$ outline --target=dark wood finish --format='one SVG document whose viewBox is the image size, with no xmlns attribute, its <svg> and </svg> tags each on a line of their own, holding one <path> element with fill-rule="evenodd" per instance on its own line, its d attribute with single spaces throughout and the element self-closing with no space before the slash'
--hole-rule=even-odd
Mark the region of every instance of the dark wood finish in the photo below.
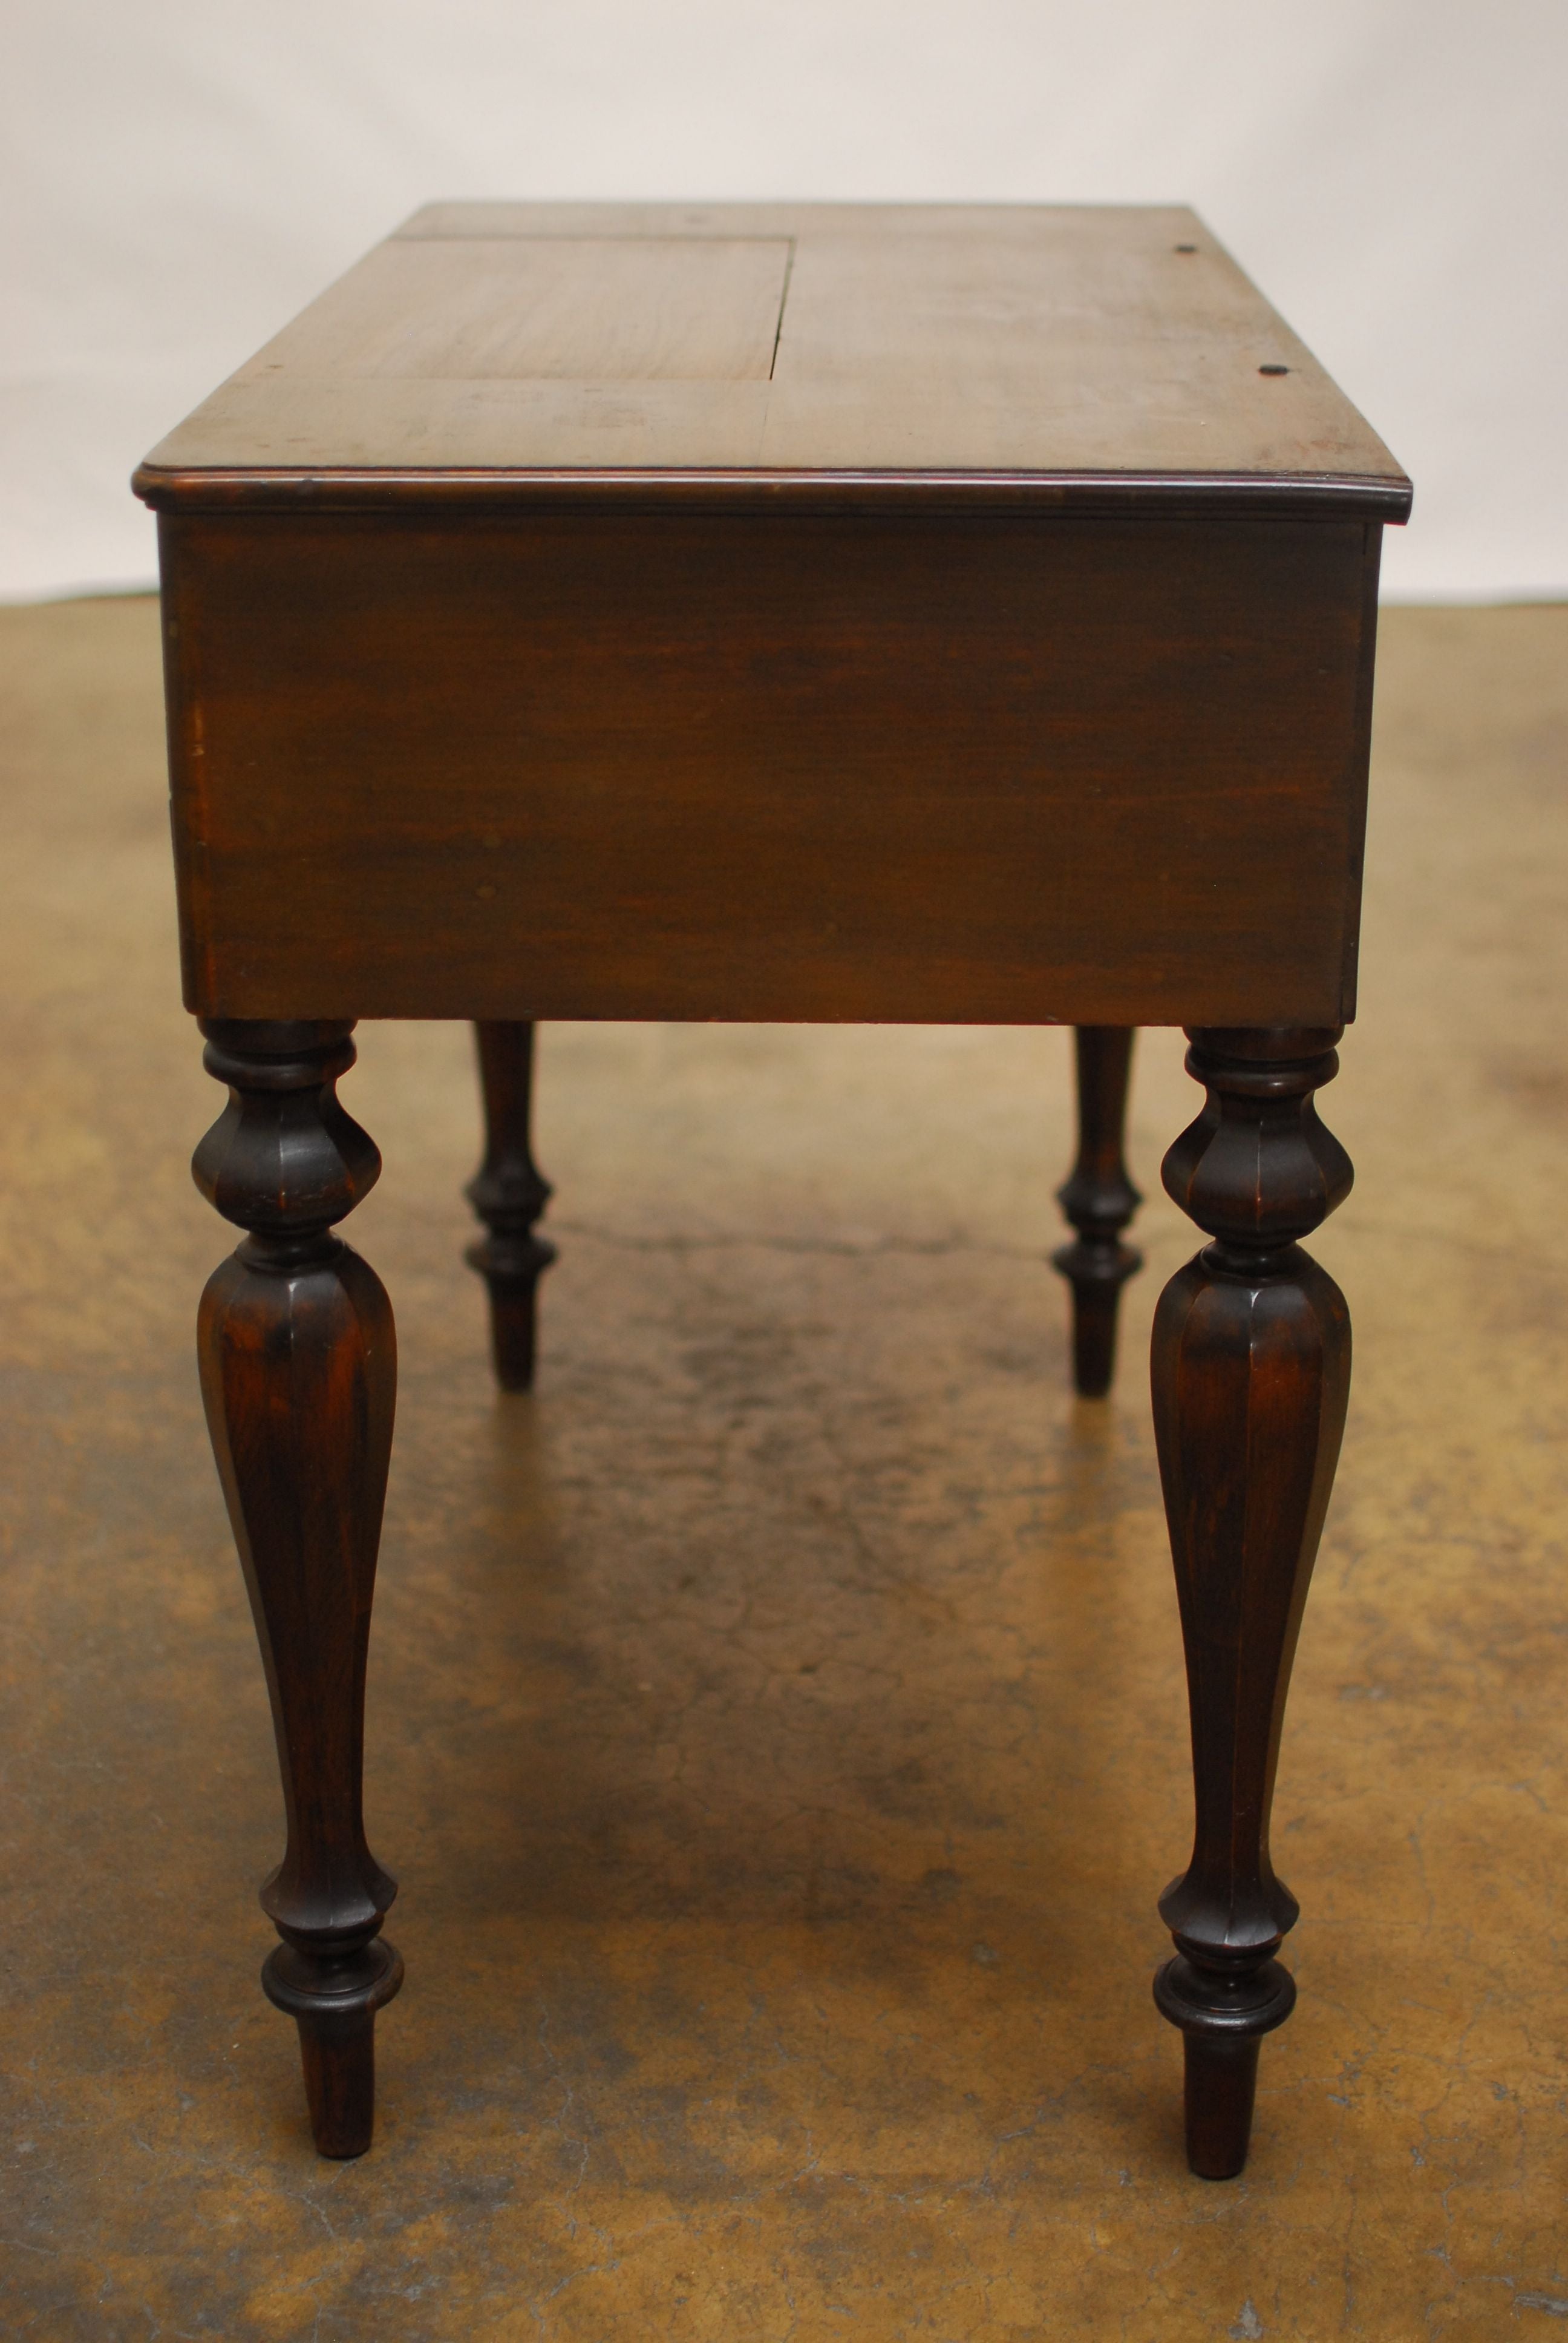
<svg viewBox="0 0 1568 2343">
<path fill-rule="evenodd" d="M 1114 1372 L 1119 1302 L 1121 1284 L 1141 1266 L 1141 1254 L 1121 1242 L 1121 1233 L 1142 1200 L 1128 1175 L 1123 1155 L 1125 1114 L 1134 1033 L 1131 1029 L 1080 1026 L 1074 1034 L 1080 1141 L 1076 1164 L 1056 1197 L 1077 1237 L 1052 1254 L 1053 1263 L 1070 1282 L 1072 1294 L 1072 1345 L 1075 1387 L 1081 1397 L 1103 1397 L 1109 1391 Z"/>
<path fill-rule="evenodd" d="M 754 517 L 195 518 L 163 521 L 175 824 L 188 1003 L 201 1014 L 1146 1023 L 1342 1022 L 1352 1002 L 1379 532 L 1364 524 L 803 518 Z"/>
<path fill-rule="evenodd" d="M 273 1706 L 287 1819 L 287 1851 L 260 1896 L 282 1939 L 262 1973 L 268 1997 L 297 2021 L 316 2146 L 326 2157 L 357 2157 L 371 2145 L 374 2089 L 374 2016 L 401 1984 L 401 1960 L 378 1934 L 397 1888 L 366 1845 L 361 1804 L 364 1692 L 371 1602 L 392 1432 L 397 1361 L 390 1303 L 372 1269 L 330 1233 L 379 1175 L 377 1148 L 336 1101 L 335 1081 L 355 1061 L 347 1024 L 206 1022 L 206 1069 L 229 1087 L 229 1106 L 198 1147 L 192 1165 L 197 1184 L 217 1211 L 249 1234 L 210 1279 L 200 1307 L 198 1349 L 209 1428 L 262 1650 Z"/>
<path fill-rule="evenodd" d="M 480 1023 L 489 1141 L 475 1186 L 503 1382 L 527 1380 L 544 1186 L 528 1153 L 526 1030 L 542 1017 L 1060 1022 L 1080 1027 L 1085 1146 L 1067 1191 L 1082 1387 L 1107 1380 L 1130 1191 L 1116 1138 L 1131 1028 L 1185 1024 L 1211 1106 L 1167 1161 L 1167 1182 L 1217 1239 L 1168 1290 L 1155 1329 L 1156 1409 L 1191 1674 L 1199 1825 L 1193 1865 L 1165 1906 L 1178 1945 L 1158 1994 L 1188 2038 L 1190 2146 L 1201 2171 L 1235 2170 L 1244 2149 L 1258 2041 L 1293 1990 L 1273 1955 L 1295 1908 L 1267 1866 L 1266 1821 L 1280 1697 L 1337 1440 L 1347 1355 L 1342 1303 L 1293 1242 L 1336 1201 L 1349 1170 L 1309 1108 L 1353 1003 L 1381 526 L 1409 511 L 1410 485 L 1380 442 L 1194 216 L 1181 207 L 435 205 L 345 277 L 152 453 L 136 485 L 160 514 L 173 813 L 186 990 L 236 1101 L 200 1159 L 216 1201 L 253 1234 L 211 1288 L 203 1323 L 209 1407 L 275 1689 L 291 1850 L 267 1896 L 285 1936 L 267 1989 L 300 2017 L 319 2139 L 342 2153 L 369 2137 L 371 2018 L 398 1974 L 377 1935 L 390 1891 L 358 1830 L 358 1697 L 392 1393 L 390 1322 L 378 1284 L 328 1232 L 373 1176 L 375 1151 L 332 1100 L 354 1019 L 437 1016 Z"/>
<path fill-rule="evenodd" d="M 558 1256 L 555 1246 L 534 1228 L 553 1192 L 532 1158 L 530 1138 L 534 1027 L 521 1022 L 480 1022 L 475 1026 L 485 1116 L 486 1145 L 483 1163 L 465 1192 L 488 1233 L 468 1250 L 466 1259 L 484 1277 L 488 1290 L 494 1367 L 500 1388 L 513 1393 L 530 1390 L 535 1372 L 537 1287 L 541 1274 Z"/>
<path fill-rule="evenodd" d="M 1274 1956 L 1300 1907 L 1272 1870 L 1268 1829 L 1288 1677 L 1344 1426 L 1351 1363 L 1350 1320 L 1342 1294 L 1298 1243 L 1349 1193 L 1352 1167 L 1315 1111 L 1312 1094 L 1337 1071 L 1337 1031 L 1193 1031 L 1187 1067 L 1209 1093 L 1203 1111 L 1165 1156 L 1164 1186 L 1213 1241 L 1171 1280 L 1157 1305 L 1151 1373 L 1157 1442 L 1178 1586 L 1189 1676 L 1197 1831 L 1191 1865 L 1160 1900 L 1178 1950 L 1155 1980 L 1158 2006 L 1185 2035 L 1188 2152 L 1194 2172 L 1218 2179 L 1240 2171 L 1247 2152 L 1260 2037 L 1290 2015 L 1295 1983 Z"/>
</svg>

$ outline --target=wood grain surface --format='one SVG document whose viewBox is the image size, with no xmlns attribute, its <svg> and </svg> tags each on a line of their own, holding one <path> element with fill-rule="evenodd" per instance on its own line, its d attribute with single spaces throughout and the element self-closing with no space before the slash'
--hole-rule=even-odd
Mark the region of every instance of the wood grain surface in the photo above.
<svg viewBox="0 0 1568 2343">
<path fill-rule="evenodd" d="M 162 523 L 175 820 L 188 1003 L 205 1016 L 777 1019 L 1081 1024 L 1341 1022 L 1352 998 L 1380 529 L 1359 522 L 1189 522 L 587 514 L 518 516 L 166 516 Z"/>
<path fill-rule="evenodd" d="M 738 495 L 920 493 L 943 481 L 960 498 L 1159 498 L 1201 489 L 1206 501 L 1404 517 L 1410 485 L 1385 447 L 1195 216 L 1181 206 L 540 206 L 485 204 L 431 206 L 350 270 L 152 452 L 136 482 L 152 503 L 387 501 L 477 490 L 487 496 L 615 496 L 714 484 Z"/>
</svg>

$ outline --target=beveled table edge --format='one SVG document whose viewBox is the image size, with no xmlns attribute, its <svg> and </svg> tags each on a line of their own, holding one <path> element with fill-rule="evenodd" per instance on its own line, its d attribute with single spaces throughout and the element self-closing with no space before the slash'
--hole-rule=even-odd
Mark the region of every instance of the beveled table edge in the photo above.
<svg viewBox="0 0 1568 2343">
<path fill-rule="evenodd" d="M 1055 513 L 1181 518 L 1344 518 L 1403 524 L 1411 512 L 1412 486 L 1403 475 L 878 470 L 819 470 L 600 468 L 169 468 L 143 463 L 131 479 L 136 495 L 158 511 L 417 511 L 427 508 L 507 510 L 560 508 L 755 512 L 786 508 L 800 511 L 1047 515 Z"/>
</svg>

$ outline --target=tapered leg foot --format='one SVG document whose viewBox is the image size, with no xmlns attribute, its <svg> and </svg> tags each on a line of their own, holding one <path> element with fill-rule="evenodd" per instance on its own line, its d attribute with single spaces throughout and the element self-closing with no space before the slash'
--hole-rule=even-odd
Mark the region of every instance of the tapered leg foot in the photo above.
<svg viewBox="0 0 1568 2343">
<path fill-rule="evenodd" d="M 1185 2131 L 1189 2165 L 1197 2177 L 1214 2179 L 1232 2178 L 1243 2168 L 1249 2149 L 1261 2039 L 1290 2016 L 1297 1996 L 1293 1979 L 1276 1959 L 1231 1971 L 1203 1968 L 1178 1955 L 1157 1972 L 1153 1994 L 1159 2009 L 1183 2032 Z"/>
<path fill-rule="evenodd" d="M 315 2147 L 321 2157 L 340 2160 L 355 2159 L 367 2152 L 373 2140 L 375 2096 L 374 2016 L 356 2014 L 337 2019 L 303 2018 L 297 2020 L 303 2070 Z"/>
<path fill-rule="evenodd" d="M 1209 1091 L 1205 1110 L 1167 1154 L 1162 1175 L 1169 1192 L 1213 1239 L 1168 1285 L 1156 1310 L 1151 1363 L 1157 1444 L 1180 1601 L 1190 1695 L 1196 1820 L 1192 1861 L 1160 1900 L 1178 1953 L 1155 1979 L 1156 2003 L 1185 2037 L 1188 2153 L 1194 2172 L 1216 2179 L 1240 2172 L 1247 2153 L 1260 2037 L 1289 2016 L 1296 1988 L 1275 1956 L 1299 1907 L 1272 1868 L 1268 1827 L 1286 1693 L 1306 1593 L 1330 1495 L 1348 1400 L 1351 1331 L 1342 1295 L 1298 1242 L 1344 1198 L 1352 1178 L 1347 1156 L 1316 1115 L 1312 1094 L 1335 1073 L 1335 1031 L 1194 1031 L 1187 1067 Z"/>
<path fill-rule="evenodd" d="M 1114 1371 L 1121 1288 L 1141 1264 L 1141 1255 L 1120 1239 L 1142 1198 L 1128 1177 L 1123 1156 L 1125 1114 L 1133 1035 L 1132 1029 L 1079 1027 L 1075 1038 L 1079 1119 L 1079 1152 L 1072 1172 L 1057 1194 L 1064 1216 L 1079 1233 L 1052 1255 L 1053 1264 L 1068 1281 L 1072 1291 L 1074 1382 L 1081 1397 L 1102 1397 L 1109 1392 Z"/>
<path fill-rule="evenodd" d="M 355 1060 L 347 1025 L 232 1022 L 206 1024 L 207 1070 L 229 1086 L 229 1108 L 197 1149 L 193 1171 L 208 1201 L 248 1234 L 210 1280 L 201 1304 L 197 1343 L 208 1423 L 271 1692 L 287 1823 L 286 1855 L 260 1897 L 282 1940 L 262 1974 L 268 1998 L 297 2020 L 316 2145 L 327 2157 L 358 2156 L 369 2146 L 374 2117 L 374 2014 L 397 1992 L 403 1965 L 378 1934 L 397 1888 L 367 1845 L 361 1807 L 364 1693 L 371 1604 L 392 1432 L 396 1371 L 391 1305 L 374 1271 L 331 1233 L 379 1173 L 376 1147 L 337 1101 L 334 1083 Z"/>
<path fill-rule="evenodd" d="M 1114 1242 L 1109 1245 L 1081 1239 L 1054 1252 L 1052 1262 L 1072 1284 L 1072 1368 L 1075 1391 L 1083 1398 L 1104 1398 L 1109 1393 L 1114 1374 L 1121 1287 L 1142 1263 L 1138 1251 Z"/>
<path fill-rule="evenodd" d="M 1186 2150 L 1190 2167 L 1198 2177 L 1222 2180 L 1237 2177 L 1244 2167 L 1250 2144 L 1259 2058 L 1259 2044 L 1256 2038 L 1230 2041 L 1190 2034 L 1184 2036 L 1184 2109 Z"/>
<path fill-rule="evenodd" d="M 532 1390 L 537 1366 L 537 1286 L 539 1274 L 557 1258 L 554 1247 L 541 1241 L 530 1268 L 520 1274 L 497 1264 L 497 1249 L 491 1241 L 477 1241 L 466 1250 L 465 1260 L 485 1277 L 489 1295 L 492 1366 L 498 1387 L 511 1393 Z"/>
<path fill-rule="evenodd" d="M 469 1248 L 465 1258 L 485 1279 L 489 1295 L 493 1363 L 500 1388 L 519 1393 L 532 1388 L 536 1361 L 537 1287 L 542 1273 L 557 1258 L 556 1247 L 535 1230 L 552 1192 L 531 1157 L 530 1134 L 534 1028 L 530 1023 L 498 1021 L 476 1024 L 486 1125 L 486 1157 L 466 1193 L 488 1233 Z"/>
<path fill-rule="evenodd" d="M 297 2019 L 308 2108 L 317 2152 L 327 2157 L 347 2160 L 364 2155 L 372 2144 L 375 2102 L 374 2027 L 376 2011 L 394 1996 L 404 1979 L 401 1956 L 379 1937 L 341 1964 L 336 1976 L 330 1966 L 280 1945 L 263 1967 L 262 1983 L 270 2001 Z"/>
</svg>

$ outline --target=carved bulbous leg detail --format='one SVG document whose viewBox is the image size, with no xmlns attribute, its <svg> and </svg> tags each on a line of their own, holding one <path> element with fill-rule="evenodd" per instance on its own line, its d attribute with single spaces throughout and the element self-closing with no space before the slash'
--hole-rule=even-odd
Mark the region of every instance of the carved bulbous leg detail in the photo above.
<svg viewBox="0 0 1568 2343">
<path fill-rule="evenodd" d="M 268 1998 L 297 2020 L 316 2146 L 327 2157 L 357 2157 L 370 2146 L 374 2102 L 373 2016 L 401 1985 L 402 1962 L 378 1934 L 397 1888 L 366 1845 L 361 1805 L 364 1694 L 371 1604 L 393 1426 L 397 1360 L 390 1302 L 374 1271 L 330 1232 L 373 1185 L 381 1165 L 375 1145 L 337 1103 L 334 1085 L 356 1057 L 347 1024 L 205 1021 L 206 1066 L 230 1091 L 228 1108 L 196 1151 L 192 1171 L 208 1202 L 248 1234 L 209 1281 L 200 1306 L 198 1349 L 209 1429 L 253 1611 L 271 1695 L 287 1820 L 286 1854 L 260 1896 L 282 1939 L 262 1972 Z"/>
<path fill-rule="evenodd" d="M 468 1249 L 466 1259 L 486 1280 L 489 1294 L 493 1359 L 498 1381 L 505 1391 L 531 1389 L 535 1371 L 537 1287 L 541 1275 L 557 1257 L 556 1247 L 534 1229 L 553 1192 L 531 1156 L 530 1135 L 534 1026 L 527 1022 L 493 1021 L 476 1024 L 486 1125 L 486 1152 L 480 1168 L 465 1192 L 489 1233 Z"/>
<path fill-rule="evenodd" d="M 1075 1241 L 1059 1249 L 1051 1258 L 1072 1289 L 1074 1378 L 1078 1393 L 1101 1398 L 1109 1391 L 1114 1369 L 1121 1286 L 1142 1265 L 1141 1254 L 1120 1239 L 1142 1198 L 1129 1179 L 1123 1157 L 1123 1137 L 1133 1030 L 1110 1027 L 1079 1027 L 1075 1036 L 1079 1121 L 1079 1152 L 1072 1172 L 1056 1195 L 1064 1215 L 1077 1232 Z"/>
<path fill-rule="evenodd" d="M 1238 2173 L 1248 2151 L 1260 2037 L 1290 2016 L 1295 1984 L 1274 1956 L 1299 1908 L 1271 1867 L 1268 1829 L 1286 1692 L 1305 1596 L 1329 1499 L 1345 1416 L 1351 1363 L 1350 1324 L 1343 1295 L 1298 1243 L 1349 1193 L 1352 1171 L 1343 1150 L 1317 1118 L 1312 1094 L 1337 1071 L 1337 1030 L 1191 1031 L 1187 1069 L 1208 1090 L 1205 1108 L 1164 1159 L 1165 1188 L 1213 1240 L 1168 1285 L 1157 1308 L 1151 1346 L 1156 1438 L 1180 1601 L 1189 1684 L 1196 1809 L 1195 1844 L 1190 1866 L 1160 1900 L 1177 1950 L 1155 1980 L 1156 2003 L 1185 2036 L 1187 2145 L 1192 2170 L 1216 2179 Z"/>
</svg>

